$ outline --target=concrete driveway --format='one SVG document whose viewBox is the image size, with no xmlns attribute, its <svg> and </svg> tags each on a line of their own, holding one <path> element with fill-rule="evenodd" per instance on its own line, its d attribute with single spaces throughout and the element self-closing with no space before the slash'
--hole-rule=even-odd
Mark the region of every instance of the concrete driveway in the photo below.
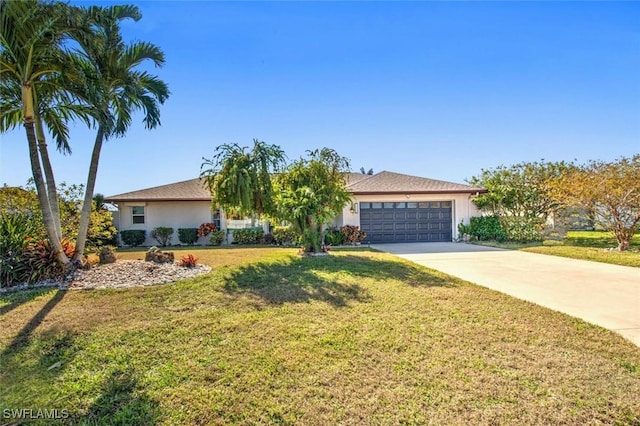
<svg viewBox="0 0 640 426">
<path fill-rule="evenodd" d="M 640 269 L 636 268 L 516 251 L 498 249 L 462 243 L 410 243 L 406 244 L 373 244 L 372 248 L 390 253 L 428 267 L 536 304 L 577 317 L 619 333 L 640 347 Z"/>
</svg>

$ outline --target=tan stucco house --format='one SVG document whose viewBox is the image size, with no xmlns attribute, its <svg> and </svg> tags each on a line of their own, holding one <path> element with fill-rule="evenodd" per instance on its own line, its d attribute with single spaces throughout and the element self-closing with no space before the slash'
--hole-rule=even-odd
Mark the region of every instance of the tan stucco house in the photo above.
<svg viewBox="0 0 640 426">
<path fill-rule="evenodd" d="M 436 242 L 457 240 L 457 224 L 461 222 L 468 223 L 471 217 L 481 215 L 471 200 L 476 195 L 487 191 L 483 188 L 384 171 L 373 175 L 349 173 L 347 188 L 353 195 L 353 199 L 334 220 L 334 226 L 355 225 L 367 232 L 367 243 L 392 242 L 431 241 Z M 214 222 L 222 229 L 242 226 L 236 221 L 228 221 L 223 212 L 212 209 L 210 195 L 200 178 L 105 197 L 105 201 L 117 205 L 118 211 L 114 216 L 118 230 L 141 229 L 148 231 L 146 245 L 155 244 L 150 235 L 154 227 L 165 226 L 175 228 L 197 228 L 201 223 Z M 176 231 L 172 243 L 177 245 L 178 239 Z M 200 243 L 207 242 L 204 237 Z"/>
</svg>

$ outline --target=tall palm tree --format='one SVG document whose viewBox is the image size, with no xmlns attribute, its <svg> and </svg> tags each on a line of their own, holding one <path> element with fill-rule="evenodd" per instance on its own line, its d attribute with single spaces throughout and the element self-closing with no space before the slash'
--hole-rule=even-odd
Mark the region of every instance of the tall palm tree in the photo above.
<svg viewBox="0 0 640 426">
<path fill-rule="evenodd" d="M 91 210 L 93 194 L 103 142 L 112 137 L 123 137 L 131 124 L 133 112 L 142 110 L 144 116 L 143 121 L 148 129 L 152 129 L 160 125 L 160 105 L 164 103 L 169 95 L 168 86 L 161 80 L 148 72 L 139 70 L 138 66 L 150 60 L 157 67 L 161 67 L 165 61 L 164 54 L 160 48 L 150 43 L 140 42 L 125 44 L 122 38 L 119 25 L 122 20 L 131 19 L 138 21 L 141 17 L 140 11 L 135 5 L 105 7 L 93 6 L 84 10 L 84 17 L 93 29 L 92 34 L 77 33 L 75 39 L 81 48 L 76 58 L 76 65 L 84 71 L 85 81 L 73 90 L 91 107 L 92 116 L 97 128 L 87 180 L 85 196 L 82 208 L 74 261 L 81 261 L 86 242 Z"/>
<path fill-rule="evenodd" d="M 74 74 L 69 67 L 71 55 L 62 48 L 64 40 L 72 30 L 67 6 L 60 3 L 50 3 L 33 0 L 18 1 L 0 0 L 0 83 L 2 120 L 0 120 L 0 131 L 6 131 L 22 123 L 26 131 L 32 172 L 47 234 L 60 262 L 68 266 L 69 260 L 62 249 L 61 240 L 62 235 L 55 181 L 49 157 L 45 136 L 45 125 L 54 136 L 59 150 L 69 153 L 67 120 L 75 115 L 72 98 L 62 83 L 62 74 L 66 74 L 67 79 L 72 80 Z"/>
</svg>

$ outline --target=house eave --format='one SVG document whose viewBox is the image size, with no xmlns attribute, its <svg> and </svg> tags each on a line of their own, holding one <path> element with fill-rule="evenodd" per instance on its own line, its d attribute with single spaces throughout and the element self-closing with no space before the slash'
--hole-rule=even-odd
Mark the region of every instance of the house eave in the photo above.
<svg viewBox="0 0 640 426">
<path fill-rule="evenodd" d="M 213 200 L 210 198 L 105 198 L 105 202 L 110 203 L 115 203 L 138 202 L 174 202 L 199 201 L 203 201 L 210 202 Z"/>
<path fill-rule="evenodd" d="M 409 194 L 414 195 L 445 194 L 477 194 L 488 193 L 488 190 L 484 189 L 474 189 L 470 190 L 440 190 L 418 191 L 360 191 L 350 192 L 354 195 L 400 195 Z"/>
</svg>

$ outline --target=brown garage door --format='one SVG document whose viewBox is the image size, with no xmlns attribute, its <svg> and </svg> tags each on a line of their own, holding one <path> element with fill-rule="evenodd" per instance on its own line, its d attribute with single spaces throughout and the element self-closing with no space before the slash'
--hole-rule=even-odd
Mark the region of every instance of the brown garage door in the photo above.
<svg viewBox="0 0 640 426">
<path fill-rule="evenodd" d="M 360 227 L 368 234 L 365 242 L 372 243 L 407 242 L 452 242 L 452 203 L 448 201 L 441 201 L 437 202 L 360 202 Z"/>
</svg>

